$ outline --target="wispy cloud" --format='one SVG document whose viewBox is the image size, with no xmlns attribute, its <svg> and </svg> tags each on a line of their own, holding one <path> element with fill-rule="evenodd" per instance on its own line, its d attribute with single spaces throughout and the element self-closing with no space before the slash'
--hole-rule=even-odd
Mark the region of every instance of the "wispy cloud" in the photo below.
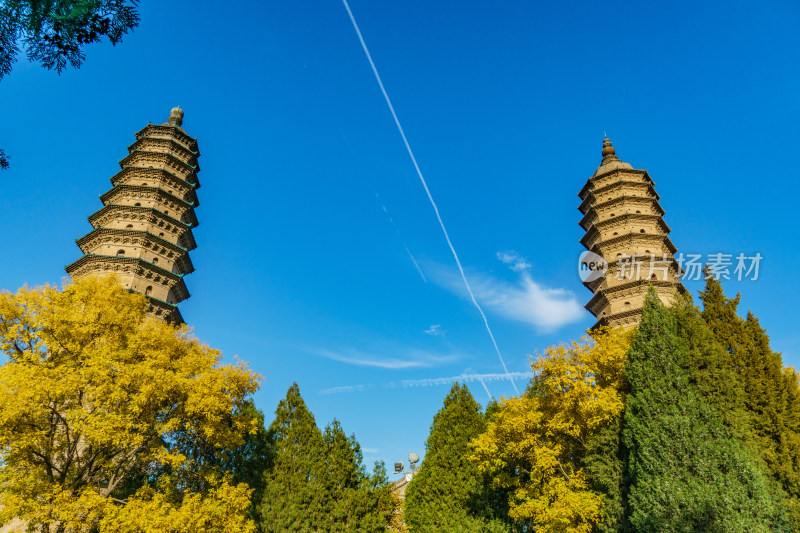
<svg viewBox="0 0 800 533">
<path fill-rule="evenodd" d="M 486 386 L 486 382 L 521 380 L 528 380 L 535 375 L 531 372 L 487 373 L 472 373 L 466 372 L 455 376 L 401 380 L 397 382 L 393 381 L 384 383 L 379 386 L 373 385 L 358 385 L 333 387 L 322 390 L 318 393 L 322 395 L 360 392 L 378 388 L 385 389 L 408 388 L 449 385 L 455 382 L 465 383 L 480 382 L 490 399 L 492 396 Z"/>
<path fill-rule="evenodd" d="M 479 272 L 470 271 L 468 275 L 476 298 L 495 314 L 517 321 L 530 324 L 543 331 L 550 331 L 580 320 L 585 312 L 572 291 L 555 288 L 547 288 L 536 282 L 522 265 L 527 262 L 511 259 L 510 265 L 519 275 L 518 281 L 512 282 Z M 436 268 L 428 268 L 432 281 L 458 295 L 468 298 L 463 289 L 460 276 L 451 269 L 440 266 Z"/>
<path fill-rule="evenodd" d="M 332 387 L 320 390 L 318 394 L 323 395 L 335 394 L 348 393 L 359 392 L 373 388 L 375 387 L 360 385 L 354 385 L 350 386 L 340 386 Z"/>
<path fill-rule="evenodd" d="M 389 355 L 380 355 L 370 352 L 364 352 L 351 349 L 340 351 L 335 351 L 324 349 L 312 351 L 317 355 L 348 364 L 389 369 L 403 369 L 433 367 L 455 362 L 462 357 L 457 354 L 438 354 L 430 351 L 415 349 L 404 349 L 397 353 Z"/>
<path fill-rule="evenodd" d="M 359 392 L 373 388 L 374 387 L 362 385 L 349 385 L 347 386 L 343 386 L 333 387 L 320 391 L 320 394 L 331 394 L 344 393 Z"/>
<path fill-rule="evenodd" d="M 508 265 L 510 269 L 516 272 L 519 272 L 530 269 L 531 265 L 528 261 L 514 250 L 509 250 L 505 251 L 498 251 L 496 255 L 500 261 Z"/>
<path fill-rule="evenodd" d="M 444 332 L 441 329 L 441 325 L 439 324 L 432 324 L 429 329 L 425 330 L 424 333 L 429 335 L 436 336 L 444 336 Z"/>
<path fill-rule="evenodd" d="M 409 380 L 400 380 L 400 386 L 405 387 L 422 387 L 444 385 L 452 384 L 457 381 L 461 383 L 468 383 L 477 381 L 481 382 L 502 381 L 509 381 L 515 379 L 530 379 L 534 374 L 530 372 L 510 372 L 504 373 L 463 374 L 455 376 L 446 377 L 428 378 Z"/>
</svg>

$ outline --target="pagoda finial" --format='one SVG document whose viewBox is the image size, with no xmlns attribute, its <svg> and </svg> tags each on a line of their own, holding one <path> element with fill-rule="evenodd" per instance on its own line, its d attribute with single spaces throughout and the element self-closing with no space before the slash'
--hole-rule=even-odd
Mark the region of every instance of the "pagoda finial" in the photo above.
<svg viewBox="0 0 800 533">
<path fill-rule="evenodd" d="M 179 107 L 175 107 L 171 109 L 171 110 L 168 122 L 171 125 L 178 126 L 182 126 L 183 117 L 185 112 Z"/>
<path fill-rule="evenodd" d="M 595 172 L 595 176 L 617 169 L 632 169 L 631 165 L 620 160 L 617 156 L 614 148 L 609 138 L 605 137 L 603 140 L 602 159 L 599 166 Z"/>
<path fill-rule="evenodd" d="M 611 159 L 617 159 L 616 154 L 615 156 L 615 151 L 609 138 L 607 137 L 603 139 L 603 147 L 602 154 L 604 161 Z"/>
</svg>

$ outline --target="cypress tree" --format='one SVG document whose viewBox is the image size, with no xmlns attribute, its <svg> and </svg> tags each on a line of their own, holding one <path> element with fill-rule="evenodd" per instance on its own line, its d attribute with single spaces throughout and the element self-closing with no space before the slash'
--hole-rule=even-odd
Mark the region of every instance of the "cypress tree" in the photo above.
<svg viewBox="0 0 800 533">
<path fill-rule="evenodd" d="M 382 531 L 390 521 L 394 506 L 391 495 L 391 491 L 383 464 L 377 462 L 371 476 L 366 473 L 360 447 L 354 436 L 347 437 L 338 421 L 334 420 L 325 430 L 323 435 L 324 469 L 320 477 L 323 485 L 322 504 L 321 512 L 328 518 L 328 525 L 331 530 L 342 531 Z"/>
<path fill-rule="evenodd" d="M 731 354 L 735 354 L 743 341 L 740 334 L 741 326 L 741 320 L 737 314 L 737 309 L 740 299 L 739 293 L 734 299 L 726 299 L 720 282 L 707 273 L 705 290 L 700 293 L 700 298 L 703 305 L 702 317 L 722 346 Z M 734 360 L 737 369 L 741 370 L 746 367 L 746 361 Z"/>
<path fill-rule="evenodd" d="M 464 532 L 481 531 L 490 532 L 508 531 L 508 526 L 497 516 L 501 513 L 492 505 L 497 503 L 486 483 L 486 479 L 469 459 L 471 451 L 470 441 L 484 431 L 486 422 L 480 406 L 473 398 L 467 386 L 455 383 L 444 401 L 444 405 L 434 417 L 429 436 L 426 442 L 426 454 L 419 471 L 412 480 L 407 490 L 405 508 L 405 521 L 414 531 L 427 532 L 443 531 Z"/>
<path fill-rule="evenodd" d="M 733 355 L 718 340 L 703 318 L 699 309 L 693 304 L 690 295 L 677 297 L 669 309 L 675 320 L 678 334 L 687 349 L 687 366 L 691 384 L 696 387 L 701 398 L 714 409 L 729 429 L 738 437 L 744 440 L 751 440 L 750 421 L 745 408 L 746 398 L 744 385 L 739 376 L 739 365 Z"/>
<path fill-rule="evenodd" d="M 784 370 L 784 396 L 786 411 L 786 415 L 783 419 L 780 441 L 777 450 L 782 468 L 779 473 L 782 486 L 788 494 L 787 502 L 794 530 L 800 532 L 800 481 L 798 477 L 800 473 L 800 376 L 792 367 Z"/>
<path fill-rule="evenodd" d="M 737 313 L 740 295 L 730 299 L 726 297 L 719 281 L 710 276 L 706 282 L 706 286 L 699 296 L 704 306 L 701 315 L 716 339 L 730 354 L 733 368 L 744 387 L 744 404 L 753 417 L 753 423 L 758 433 L 763 433 L 776 426 L 775 414 L 780 410 L 778 406 L 782 387 L 782 370 L 780 356 L 771 351 L 768 338 L 754 317 L 750 314 L 747 321 L 741 319 Z"/>
<path fill-rule="evenodd" d="M 366 473 L 360 447 L 354 436 L 347 437 L 339 422 L 335 420 L 321 433 L 301 396 L 296 382 L 290 388 L 276 410 L 276 416 L 268 431 L 271 448 L 271 465 L 264 475 L 261 503 L 258 510 L 260 517 L 259 528 L 264 532 L 311 531 L 343 531 L 376 532 L 385 530 L 395 509 L 383 464 L 377 462 L 371 476 Z"/>
<path fill-rule="evenodd" d="M 751 411 L 756 435 L 760 440 L 764 457 L 774 477 L 786 494 L 794 529 L 800 532 L 800 407 L 797 375 L 793 369 L 783 369 L 781 355 L 771 349 L 768 335 L 751 312 L 743 322 L 745 337 L 747 341 L 745 353 L 752 366 L 747 382 L 748 390 L 748 407 Z"/>
<path fill-rule="evenodd" d="M 322 435 L 300 394 L 299 386 L 295 382 L 288 390 L 285 398 L 281 400 L 276 410 L 276 416 L 268 431 L 273 450 L 273 465 L 265 474 L 265 485 L 259 512 L 261 517 L 260 528 L 263 532 L 281 532 L 319 530 L 324 524 L 319 512 L 321 493 L 318 475 L 320 469 L 323 445 Z"/>
<path fill-rule="evenodd" d="M 619 416 L 587 440 L 586 455 L 584 461 L 591 484 L 591 488 L 604 496 L 603 513 L 603 520 L 593 529 L 599 533 L 612 533 L 626 531 L 627 523 L 625 504 L 624 483 L 626 464 L 625 450 L 622 444 L 622 416 Z"/>
<path fill-rule="evenodd" d="M 629 388 L 623 426 L 623 441 L 627 454 L 627 477 L 626 481 L 628 514 L 632 530 L 639 532 L 664 532 L 687 531 L 722 532 L 779 531 L 785 529 L 781 511 L 770 494 L 767 482 L 714 408 L 704 400 L 697 383 L 691 379 L 689 348 L 680 337 L 676 318 L 666 308 L 651 288 L 646 298 L 641 321 L 625 365 Z"/>
<path fill-rule="evenodd" d="M 739 295 L 730 299 L 726 297 L 719 281 L 710 276 L 700 297 L 704 305 L 702 317 L 718 341 L 729 352 L 736 375 L 736 382 L 742 384 L 744 389 L 743 402 L 749 419 L 752 434 L 771 477 L 784 493 L 794 529 L 800 532 L 800 400 L 800 389 L 795 372 L 791 369 L 783 369 L 781 355 L 771 349 L 768 335 L 751 312 L 744 321 L 737 315 Z"/>
</svg>

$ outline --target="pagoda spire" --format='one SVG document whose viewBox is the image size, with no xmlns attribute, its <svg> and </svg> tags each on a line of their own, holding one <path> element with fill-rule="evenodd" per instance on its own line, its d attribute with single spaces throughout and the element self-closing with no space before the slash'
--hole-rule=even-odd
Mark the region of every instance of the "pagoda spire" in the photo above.
<svg viewBox="0 0 800 533">
<path fill-rule="evenodd" d="M 615 169 L 632 169 L 631 165 L 622 161 L 616 156 L 616 152 L 609 138 L 607 137 L 603 139 L 602 160 L 594 175 L 596 176 L 600 174 L 608 172 Z"/>
<path fill-rule="evenodd" d="M 603 139 L 603 148 L 602 152 L 603 160 L 603 164 L 611 160 L 618 160 L 617 156 L 615 155 L 615 151 L 609 138 L 607 137 Z"/>
<path fill-rule="evenodd" d="M 94 229 L 76 241 L 84 256 L 66 267 L 66 271 L 73 279 L 92 274 L 115 273 L 125 288 L 147 295 L 150 311 L 155 315 L 176 323 L 184 322 L 176 304 L 190 296 L 183 278 L 194 270 L 188 252 L 196 247 L 192 231 L 198 224 L 194 209 L 198 204 L 196 191 L 200 186 L 197 176 L 199 153 L 196 140 L 186 134 L 182 128 L 184 112 L 178 106 L 171 110 L 167 123 L 160 125 L 149 124 L 135 134 L 136 141 L 128 147 L 128 155 L 119 162 L 121 170 L 111 177 L 112 188 L 100 196 L 103 207 L 87 218 Z"/>
<path fill-rule="evenodd" d="M 674 257 L 677 249 L 668 237 L 670 230 L 663 218 L 664 211 L 659 202 L 654 182 L 646 170 L 635 169 L 618 158 L 610 139 L 606 137 L 603 142 L 601 163 L 578 194 L 582 201 L 578 209 L 584 215 L 579 224 L 586 232 L 580 242 L 593 254 L 593 262 L 607 266 L 606 270 L 586 278 L 584 285 L 594 293 L 585 307 L 598 318 L 597 326 L 629 326 L 638 323 L 647 289 L 652 285 L 665 303 L 669 303 L 675 290 L 686 292 L 679 279 L 682 272 Z"/>
<path fill-rule="evenodd" d="M 171 125 L 178 126 L 178 127 L 182 126 L 183 119 L 184 115 L 184 111 L 179 107 L 172 108 L 168 122 Z"/>
</svg>

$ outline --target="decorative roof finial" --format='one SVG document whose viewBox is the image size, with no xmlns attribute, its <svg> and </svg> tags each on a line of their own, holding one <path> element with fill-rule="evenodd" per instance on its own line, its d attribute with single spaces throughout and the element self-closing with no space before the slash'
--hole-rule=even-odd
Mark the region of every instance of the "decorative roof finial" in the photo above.
<svg viewBox="0 0 800 533">
<path fill-rule="evenodd" d="M 615 150 L 609 138 L 603 138 L 602 160 L 594 175 L 595 176 L 609 172 L 618 169 L 632 169 L 631 165 L 620 160 L 616 155 Z"/>
<path fill-rule="evenodd" d="M 171 109 L 171 110 L 168 122 L 170 125 L 177 126 L 182 126 L 183 117 L 185 112 L 179 107 L 175 107 Z"/>
<path fill-rule="evenodd" d="M 615 151 L 609 138 L 603 138 L 603 146 L 602 155 L 604 160 L 609 159 L 616 159 Z"/>
</svg>

